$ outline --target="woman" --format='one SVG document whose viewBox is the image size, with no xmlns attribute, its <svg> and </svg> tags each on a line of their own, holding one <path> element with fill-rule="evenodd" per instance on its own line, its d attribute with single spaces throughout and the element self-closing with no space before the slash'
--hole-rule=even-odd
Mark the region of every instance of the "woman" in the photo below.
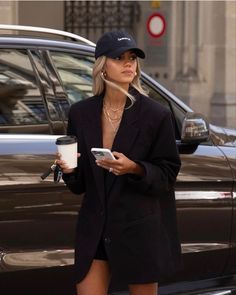
<svg viewBox="0 0 236 295">
<path fill-rule="evenodd" d="M 146 95 L 140 84 L 140 66 L 138 58 L 144 58 L 145 54 L 136 44 L 132 36 L 122 31 L 112 31 L 104 34 L 98 41 L 95 52 L 96 59 L 93 72 L 93 86 L 94 96 L 85 100 L 78 102 L 71 106 L 68 123 L 68 134 L 77 136 L 79 145 L 79 152 L 78 167 L 74 169 L 68 169 L 67 165 L 59 158 L 57 162 L 63 170 L 63 179 L 70 190 L 76 194 L 85 193 L 82 205 L 79 213 L 76 236 L 75 259 L 77 287 L 77 295 L 106 295 L 111 278 L 118 282 L 127 283 L 131 295 L 156 295 L 160 279 L 173 273 L 178 264 L 180 253 L 180 248 L 177 235 L 174 190 L 174 185 L 180 166 L 180 161 L 176 146 L 170 111 L 160 105 Z M 110 149 L 117 160 L 96 160 L 90 151 L 92 147 Z"/>
</svg>

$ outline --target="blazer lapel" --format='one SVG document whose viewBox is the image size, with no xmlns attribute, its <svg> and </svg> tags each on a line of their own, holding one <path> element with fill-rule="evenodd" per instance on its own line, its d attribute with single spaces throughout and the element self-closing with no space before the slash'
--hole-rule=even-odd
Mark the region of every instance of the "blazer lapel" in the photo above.
<svg viewBox="0 0 236 295">
<path fill-rule="evenodd" d="M 94 175 L 97 188 L 99 196 L 102 202 L 104 202 L 104 174 L 103 169 L 97 166 L 94 157 L 90 151 L 92 147 L 102 147 L 102 137 L 101 116 L 103 99 L 101 94 L 101 96 L 97 96 L 93 97 L 91 101 L 89 106 L 83 114 L 83 122 L 84 122 L 83 126 L 84 130 L 83 132 L 85 140 L 87 147 L 90 164 Z"/>
<path fill-rule="evenodd" d="M 124 154 L 128 157 L 129 157 L 129 153 L 134 143 L 139 131 L 139 126 L 138 126 L 141 104 L 141 103 L 139 95 L 136 95 L 136 101 L 132 107 L 124 111 L 120 126 L 117 133 L 113 143 L 112 151 L 115 151 L 120 152 Z M 111 188 L 114 183 L 114 180 L 118 177 L 111 173 L 108 175 L 106 183 L 107 192 L 108 194 Z"/>
</svg>

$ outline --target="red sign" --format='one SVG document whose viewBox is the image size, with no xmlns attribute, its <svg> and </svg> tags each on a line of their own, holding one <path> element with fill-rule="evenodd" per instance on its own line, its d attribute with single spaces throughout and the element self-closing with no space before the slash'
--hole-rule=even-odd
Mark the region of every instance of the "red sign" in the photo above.
<svg viewBox="0 0 236 295">
<path fill-rule="evenodd" d="M 159 13 L 155 13 L 151 15 L 150 16 L 147 21 L 147 28 L 148 32 L 152 37 L 157 38 L 161 37 L 164 33 L 166 28 L 166 22 L 164 17 Z"/>
</svg>

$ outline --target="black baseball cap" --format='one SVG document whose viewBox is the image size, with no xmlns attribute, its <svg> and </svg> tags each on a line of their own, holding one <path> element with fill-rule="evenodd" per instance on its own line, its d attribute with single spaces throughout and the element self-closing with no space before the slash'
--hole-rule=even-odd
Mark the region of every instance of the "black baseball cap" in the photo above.
<svg viewBox="0 0 236 295">
<path fill-rule="evenodd" d="M 139 48 L 138 48 L 134 39 L 131 35 L 124 31 L 111 31 L 103 34 L 98 41 L 95 50 L 95 57 L 96 59 L 101 56 L 106 56 L 112 58 L 116 58 L 118 57 L 123 53 L 129 50 L 132 50 L 137 56 L 141 58 L 145 58 L 145 53 Z"/>
</svg>

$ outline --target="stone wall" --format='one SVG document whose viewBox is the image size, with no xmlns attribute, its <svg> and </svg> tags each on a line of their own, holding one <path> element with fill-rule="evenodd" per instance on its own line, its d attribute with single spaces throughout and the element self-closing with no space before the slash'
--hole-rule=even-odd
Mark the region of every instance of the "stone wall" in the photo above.
<svg viewBox="0 0 236 295">
<path fill-rule="evenodd" d="M 64 30 L 64 1 L 19 1 L 18 6 L 18 13 L 19 25 L 26 25 L 46 27 Z"/>
<path fill-rule="evenodd" d="M 3 24 L 18 24 L 18 2 L 14 1 L 0 1 L 0 23 Z"/>
</svg>

